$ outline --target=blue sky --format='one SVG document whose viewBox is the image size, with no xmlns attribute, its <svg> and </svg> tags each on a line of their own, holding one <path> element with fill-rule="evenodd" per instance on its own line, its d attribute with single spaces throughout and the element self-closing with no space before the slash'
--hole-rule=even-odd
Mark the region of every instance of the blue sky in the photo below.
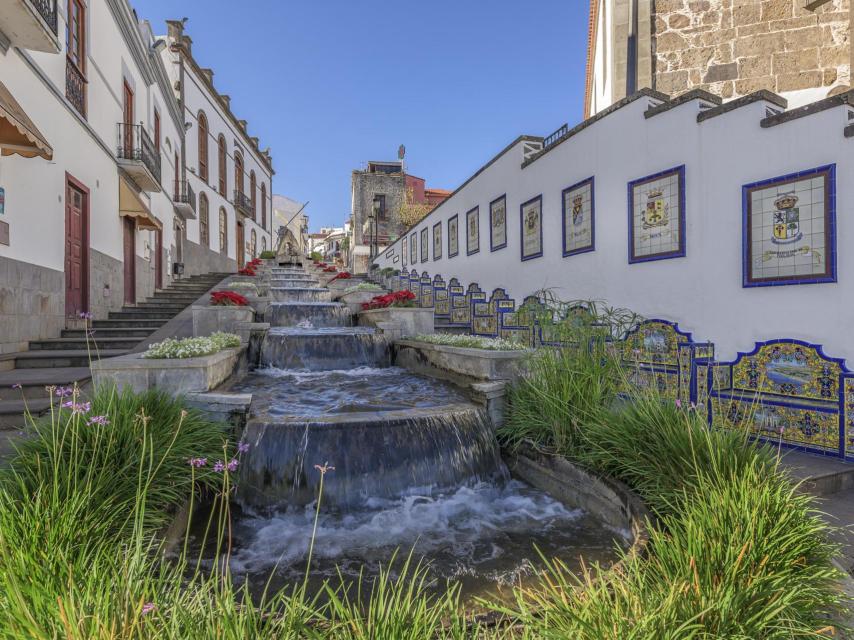
<svg viewBox="0 0 854 640">
<path fill-rule="evenodd" d="M 407 172 L 426 178 L 428 187 L 454 189 L 519 134 L 547 135 L 565 122 L 573 124 L 582 119 L 588 0 L 488 0 L 241 0 L 130 0 L 141 18 L 150 19 L 156 33 L 165 33 L 165 19 L 187 17 L 195 56 L 202 66 L 214 68 L 217 89 L 232 96 L 232 108 L 239 117 L 249 121 L 249 131 L 274 151 L 274 192 L 308 202 L 311 229 L 342 224 L 350 209 L 350 173 L 369 160 L 395 160 L 399 143 L 407 146 Z"/>
</svg>

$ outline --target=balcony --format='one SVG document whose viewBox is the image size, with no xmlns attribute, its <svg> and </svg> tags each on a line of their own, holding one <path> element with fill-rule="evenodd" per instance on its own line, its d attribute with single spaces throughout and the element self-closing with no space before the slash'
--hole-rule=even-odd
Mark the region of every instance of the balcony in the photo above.
<svg viewBox="0 0 854 640">
<path fill-rule="evenodd" d="M 86 107 L 87 81 L 75 63 L 66 58 L 66 97 L 82 117 L 86 119 Z"/>
<path fill-rule="evenodd" d="M 174 181 L 173 200 L 174 206 L 176 210 L 185 220 L 196 219 L 196 196 L 189 182 L 187 181 Z"/>
<path fill-rule="evenodd" d="M 161 159 L 152 140 L 141 124 L 117 123 L 117 155 L 118 163 L 143 191 L 150 192 L 158 192 L 162 191 L 161 182 Z"/>
<path fill-rule="evenodd" d="M 234 193 L 233 203 L 236 210 L 244 215 L 244 216 L 252 218 L 253 216 L 253 211 L 251 199 L 240 190 L 235 190 Z"/>
<path fill-rule="evenodd" d="M 58 37 L 57 0 L 3 0 L 0 4 L 0 30 L 9 40 L 11 45 L 26 49 L 51 53 L 59 53 L 61 49 Z"/>
</svg>

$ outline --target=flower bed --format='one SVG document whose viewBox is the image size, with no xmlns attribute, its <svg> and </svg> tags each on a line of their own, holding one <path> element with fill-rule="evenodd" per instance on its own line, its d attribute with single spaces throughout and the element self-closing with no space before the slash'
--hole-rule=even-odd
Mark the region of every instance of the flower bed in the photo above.
<svg viewBox="0 0 854 640">
<path fill-rule="evenodd" d="M 250 295 L 258 295 L 258 287 L 254 283 L 250 282 L 245 282 L 240 281 L 234 282 L 228 284 L 229 289 L 234 290 L 244 290 Z"/>
<path fill-rule="evenodd" d="M 362 310 L 382 309 L 392 307 L 414 307 L 415 296 L 411 291 L 405 290 L 401 290 L 390 293 L 374 297 L 371 301 L 362 304 Z"/>
<path fill-rule="evenodd" d="M 343 271 L 338 273 L 328 282 L 332 282 L 336 280 L 343 279 L 341 280 L 351 279 L 352 275 L 348 272 L 347 271 Z"/>
<path fill-rule="evenodd" d="M 526 349 L 526 345 L 520 343 L 516 341 L 502 338 L 490 338 L 470 335 L 448 334 L 428 334 L 413 336 L 410 340 L 425 342 L 432 344 L 468 348 L 481 349 L 495 351 L 514 351 Z"/>
<path fill-rule="evenodd" d="M 361 292 L 368 292 L 381 291 L 384 289 L 379 285 L 368 282 L 362 282 L 354 286 L 349 287 L 342 292 L 341 297 L 345 296 L 352 293 Z"/>
<path fill-rule="evenodd" d="M 327 273 L 333 273 L 337 272 L 337 268 L 334 266 L 328 266 L 324 268 L 323 267 L 323 271 Z"/>
<path fill-rule="evenodd" d="M 142 357 L 149 359 L 178 359 L 199 357 L 213 354 L 229 348 L 239 347 L 241 343 L 238 335 L 227 333 L 218 332 L 209 336 L 180 339 L 169 339 L 151 345 Z"/>
<path fill-rule="evenodd" d="M 246 306 L 250 303 L 244 296 L 233 291 L 225 290 L 227 291 L 219 291 L 211 293 L 210 304 L 213 306 Z"/>
</svg>

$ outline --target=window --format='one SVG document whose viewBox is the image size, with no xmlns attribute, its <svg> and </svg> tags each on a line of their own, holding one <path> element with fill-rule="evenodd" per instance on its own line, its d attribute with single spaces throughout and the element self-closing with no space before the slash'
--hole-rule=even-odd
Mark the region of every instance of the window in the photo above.
<svg viewBox="0 0 854 640">
<path fill-rule="evenodd" d="M 243 193 L 243 161 L 242 156 L 238 150 L 235 150 L 234 158 L 235 170 L 235 190 L 238 192 Z"/>
<path fill-rule="evenodd" d="M 252 216 L 253 220 L 256 220 L 256 214 L 257 210 L 256 205 L 256 176 L 254 170 L 250 172 L 250 196 L 252 212 Z"/>
<path fill-rule="evenodd" d="M 73 62 L 81 74 L 85 74 L 85 8 L 82 0 L 69 0 L 69 6 L 66 36 L 68 58 Z"/>
<path fill-rule="evenodd" d="M 154 140 L 155 148 L 159 155 L 161 144 L 161 122 L 159 110 L 155 109 L 154 114 Z"/>
<path fill-rule="evenodd" d="M 227 150 L 225 138 L 221 133 L 218 139 L 218 165 L 219 187 L 219 192 L 223 197 L 227 197 Z"/>
<path fill-rule="evenodd" d="M 226 254 L 227 254 L 227 215 L 225 210 L 222 206 L 219 211 L 219 236 L 220 252 Z"/>
<path fill-rule="evenodd" d="M 199 218 L 200 240 L 200 244 L 209 249 L 209 204 L 206 194 L 201 193 L 199 197 Z"/>
<path fill-rule="evenodd" d="M 208 123 L 204 112 L 200 111 L 198 117 L 198 152 L 199 156 L 198 165 L 198 176 L 207 183 L 208 177 Z"/>
<path fill-rule="evenodd" d="M 262 228 L 266 230 L 266 221 L 267 205 L 266 207 L 267 198 L 266 183 L 262 182 L 261 187 L 261 224 Z"/>
<path fill-rule="evenodd" d="M 377 220 L 386 220 L 386 198 L 385 194 L 376 194 L 373 199 L 374 205 L 374 210 L 377 211 Z"/>
<path fill-rule="evenodd" d="M 252 229 L 250 235 L 250 253 L 253 260 L 256 256 L 257 252 L 257 237 L 255 229 Z"/>
</svg>

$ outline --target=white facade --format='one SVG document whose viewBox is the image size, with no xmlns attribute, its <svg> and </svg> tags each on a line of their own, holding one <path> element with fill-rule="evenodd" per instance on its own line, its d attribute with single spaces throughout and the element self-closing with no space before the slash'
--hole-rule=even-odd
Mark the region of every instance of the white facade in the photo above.
<svg viewBox="0 0 854 640">
<path fill-rule="evenodd" d="M 486 293 L 503 286 L 519 305 L 525 296 L 548 287 L 563 300 L 600 300 L 636 311 L 646 317 L 675 321 L 698 341 L 714 341 L 719 359 L 726 360 L 753 348 L 755 342 L 779 338 L 794 338 L 824 345 L 826 354 L 854 361 L 854 343 L 847 331 L 854 319 L 854 272 L 851 249 L 854 244 L 854 154 L 854 142 L 843 133 L 854 118 L 852 91 L 782 116 L 777 97 L 772 103 L 760 96 L 716 107 L 713 95 L 665 104 L 665 109 L 647 113 L 662 101 L 647 91 L 580 126 L 528 163 L 523 165 L 524 137 L 511 145 L 376 260 L 379 267 L 403 268 L 459 280 L 462 286 L 477 282 Z M 833 283 L 743 287 L 743 185 L 828 165 L 835 165 L 837 281 Z M 681 165 L 685 166 L 686 257 L 631 264 L 628 259 L 628 182 Z M 595 180 L 595 251 L 563 257 L 562 190 L 592 176 Z M 520 204 L 542 194 L 543 256 L 522 261 L 520 241 Z M 490 252 L 488 219 L 489 203 L 506 193 L 507 247 Z M 479 252 L 467 256 L 465 215 L 478 206 L 481 235 Z M 448 220 L 454 215 L 459 219 L 459 254 L 448 258 Z M 431 231 L 440 222 L 443 235 L 442 258 L 435 259 Z M 402 244 L 415 234 L 419 260 L 414 262 L 409 251 L 404 265 Z M 421 229 L 428 229 L 430 251 L 427 261 L 421 261 Z"/>
</svg>

